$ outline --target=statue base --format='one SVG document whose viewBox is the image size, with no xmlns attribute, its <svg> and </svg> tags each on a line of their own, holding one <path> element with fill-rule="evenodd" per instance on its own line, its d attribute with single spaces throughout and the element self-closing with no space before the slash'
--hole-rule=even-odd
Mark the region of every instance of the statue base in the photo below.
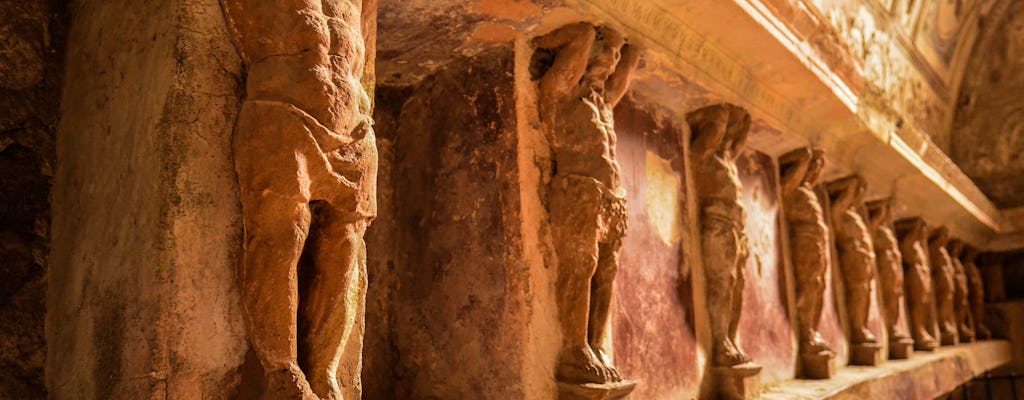
<svg viewBox="0 0 1024 400">
<path fill-rule="evenodd" d="M 800 354 L 801 368 L 801 377 L 807 379 L 829 379 L 834 375 L 836 370 L 835 361 L 835 354 L 829 351 L 816 353 L 806 354 Z"/>
<path fill-rule="evenodd" d="M 636 388 L 637 381 L 622 381 L 620 382 L 611 382 L 602 384 L 594 383 L 585 383 L 581 384 L 558 382 L 558 400 L 613 400 L 625 398 Z"/>
<path fill-rule="evenodd" d="M 730 367 L 714 367 L 713 372 L 717 381 L 717 388 L 718 398 L 726 400 L 748 400 L 757 398 L 757 388 L 759 379 L 759 375 L 763 367 L 759 365 L 750 362 Z"/>
<path fill-rule="evenodd" d="M 865 366 L 876 366 L 881 364 L 882 358 L 880 344 L 874 343 L 853 344 L 850 349 L 850 365 Z"/>
<path fill-rule="evenodd" d="M 913 352 L 914 346 L 914 342 L 909 339 L 898 339 L 889 343 L 889 359 L 909 359 Z"/>
<path fill-rule="evenodd" d="M 958 339 L 956 333 L 941 333 L 941 346 L 954 346 L 958 344 Z"/>
<path fill-rule="evenodd" d="M 972 333 L 967 332 L 969 333 L 962 333 L 959 335 L 960 343 L 970 343 L 975 341 L 975 335 Z"/>
</svg>

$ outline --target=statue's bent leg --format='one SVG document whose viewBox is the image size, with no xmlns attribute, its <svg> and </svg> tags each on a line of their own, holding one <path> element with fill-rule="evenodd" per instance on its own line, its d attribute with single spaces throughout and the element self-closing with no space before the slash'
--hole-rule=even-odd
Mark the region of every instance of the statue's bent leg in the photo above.
<svg viewBox="0 0 1024 400">
<path fill-rule="evenodd" d="M 304 166 L 295 152 L 281 149 L 281 130 L 301 130 L 301 123 L 290 113 L 282 108 L 271 105 L 246 102 L 240 113 L 234 142 L 235 164 L 239 180 L 245 236 L 243 261 L 239 272 L 240 284 L 252 345 L 267 374 L 268 388 L 265 394 L 267 398 L 312 398 L 307 382 L 297 363 L 297 310 L 299 301 L 296 276 L 297 266 L 309 228 L 308 180 L 304 180 Z"/>
<path fill-rule="evenodd" d="M 355 329 L 363 317 L 367 279 L 365 272 L 365 246 L 363 238 L 367 224 L 365 218 L 338 211 L 329 204 L 325 203 L 315 209 L 317 216 L 315 229 L 310 238 L 314 271 L 308 294 L 304 295 L 303 316 L 309 330 L 303 342 L 304 360 L 307 364 L 310 381 L 315 393 L 323 399 L 342 400 L 342 390 L 359 390 L 357 382 L 342 382 L 338 380 L 350 375 L 338 374 L 339 370 L 350 370 L 362 361 L 358 352 L 347 360 L 344 356 Z M 349 394 L 348 398 L 360 398 Z"/>
<path fill-rule="evenodd" d="M 742 312 L 744 300 L 743 294 L 745 287 L 746 266 L 749 256 L 748 237 L 738 228 L 734 228 L 734 232 L 737 242 L 737 254 L 734 267 L 736 279 L 732 286 L 732 306 L 729 324 L 729 338 L 735 348 L 735 350 L 742 353 L 736 341 L 738 333 L 740 319 Z"/>
<path fill-rule="evenodd" d="M 598 243 L 600 230 L 599 224 L 602 196 L 595 180 L 584 177 L 555 177 L 551 185 L 549 210 L 553 242 L 555 246 L 558 264 L 556 286 L 559 318 L 563 334 L 563 344 L 559 360 L 558 377 L 560 381 L 576 383 L 603 383 L 612 379 L 589 345 L 589 318 L 591 303 L 591 283 L 597 268 L 599 253 Z"/>
<path fill-rule="evenodd" d="M 868 250 L 859 248 L 851 248 L 846 251 L 847 256 L 843 261 L 843 266 L 847 281 L 846 287 L 851 326 L 851 342 L 856 343 L 872 343 L 877 340 L 867 327 L 870 313 L 871 301 L 871 282 L 874 275 L 874 259 L 868 254 Z"/>
<path fill-rule="evenodd" d="M 707 298 L 713 344 L 713 362 L 715 366 L 727 367 L 741 364 L 749 360 L 737 351 L 731 338 L 731 329 L 737 293 L 735 289 L 739 280 L 737 267 L 741 258 L 741 251 L 737 227 L 722 217 L 705 215 L 702 222 L 702 251 L 707 283 Z"/>
<path fill-rule="evenodd" d="M 829 350 L 821 340 L 818 329 L 823 309 L 825 285 L 825 277 L 827 270 L 827 256 L 821 236 L 797 232 L 794 237 L 795 242 L 793 248 L 797 250 L 794 256 L 794 268 L 797 279 L 796 288 L 798 315 L 798 325 L 801 343 L 801 351 L 812 353 Z"/>
</svg>

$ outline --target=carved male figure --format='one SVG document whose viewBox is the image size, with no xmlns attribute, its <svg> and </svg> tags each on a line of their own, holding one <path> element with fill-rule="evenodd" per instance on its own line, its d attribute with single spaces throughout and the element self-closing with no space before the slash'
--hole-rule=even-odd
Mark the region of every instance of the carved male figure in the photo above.
<svg viewBox="0 0 1024 400">
<path fill-rule="evenodd" d="M 618 266 L 618 257 L 626 227 L 626 204 L 615 154 L 616 135 L 612 110 L 624 95 L 639 59 L 639 50 L 627 44 L 620 34 L 612 29 L 580 23 L 563 27 L 533 41 L 536 48 L 554 53 L 554 58 L 539 81 L 539 111 L 553 154 L 554 170 L 549 189 L 549 213 L 557 260 L 557 289 L 559 317 L 564 337 L 556 373 L 559 381 L 570 383 L 605 383 L 622 381 L 605 348 L 614 280 Z"/>
<path fill-rule="evenodd" d="M 967 247 L 964 252 L 963 263 L 969 286 L 969 298 L 970 308 L 976 338 L 980 340 L 986 340 L 991 338 L 991 332 L 986 323 L 985 308 L 985 293 L 984 282 L 977 264 L 977 260 L 979 253 L 974 247 Z"/>
<path fill-rule="evenodd" d="M 748 255 L 748 241 L 744 231 L 745 211 L 741 201 L 741 187 L 736 162 L 745 143 L 751 123 L 749 115 L 742 109 L 733 105 L 721 104 L 703 108 L 687 115 L 692 133 L 691 157 L 694 167 L 696 190 L 700 206 L 701 246 L 707 283 L 707 299 L 711 322 L 713 365 L 717 367 L 734 367 L 751 361 L 735 341 L 743 302 L 744 270 Z"/>
<path fill-rule="evenodd" d="M 783 183 L 785 215 L 790 233 L 791 252 L 796 280 L 797 314 L 800 339 L 800 353 L 805 354 L 831 353 L 831 349 L 821 336 L 819 329 L 823 306 L 828 267 L 828 243 L 829 231 L 825 221 L 822 207 L 814 189 L 824 165 L 824 155 L 823 151 L 801 148 L 783 155 L 779 160 L 781 178 Z"/>
<path fill-rule="evenodd" d="M 953 269 L 954 287 L 953 314 L 958 335 L 961 342 L 969 342 L 974 340 L 974 336 L 973 323 L 971 319 L 970 307 L 968 299 L 968 294 L 969 288 L 967 275 L 964 266 L 960 260 L 964 247 L 964 242 L 958 239 L 952 239 L 947 246 L 947 250 L 950 256 Z"/>
<path fill-rule="evenodd" d="M 377 160 L 368 93 L 361 84 L 366 62 L 365 40 L 370 33 L 363 30 L 363 16 L 375 14 L 374 2 L 359 0 L 221 0 L 234 40 L 247 72 L 245 98 L 237 121 L 233 142 L 235 166 L 239 180 L 245 236 L 243 258 L 239 278 L 252 346 L 265 371 L 267 383 L 264 399 L 356 399 L 360 398 L 361 332 L 366 284 L 364 233 L 376 212 L 375 188 Z M 299 294 L 297 276 L 299 258 L 305 252 L 310 257 L 313 273 L 308 289 Z M 306 329 L 299 331 L 300 319 Z"/>
<path fill-rule="evenodd" d="M 910 317 L 911 334 L 914 340 L 914 350 L 930 351 L 935 349 L 936 345 L 934 334 L 934 322 L 932 296 L 932 283 L 929 259 L 925 247 L 927 228 L 923 220 L 916 218 L 900 221 L 896 227 L 900 237 L 900 251 L 903 257 L 907 294 L 907 304 Z"/>
<path fill-rule="evenodd" d="M 934 283 L 934 293 L 936 305 L 936 315 L 941 345 L 955 345 L 958 341 L 958 336 L 955 319 L 954 310 L 955 285 L 953 265 L 946 246 L 950 240 L 949 230 L 945 227 L 937 227 L 929 236 L 929 257 L 932 269 L 932 279 Z"/>
<path fill-rule="evenodd" d="M 903 318 L 901 305 L 904 300 L 904 273 L 902 263 L 902 255 L 899 248 L 899 243 L 893 230 L 892 211 L 892 204 L 891 199 L 883 199 L 867 203 L 870 229 L 874 232 L 873 241 L 878 272 L 878 280 L 883 302 L 883 312 L 891 350 L 900 345 L 908 346 L 913 342 L 899 323 Z"/>
<path fill-rule="evenodd" d="M 915 342 L 914 346 L 915 350 L 931 351 L 937 346 L 934 329 L 935 324 L 933 302 L 933 292 L 930 262 L 926 248 L 927 244 L 927 227 L 923 220 L 916 218 L 897 222 L 897 228 L 900 238 L 900 249 L 903 256 L 907 294 L 907 304 L 910 317 L 911 333 Z"/>
<path fill-rule="evenodd" d="M 875 252 L 869 231 L 858 209 L 862 202 L 867 187 L 865 181 L 859 176 L 856 175 L 835 181 L 830 184 L 832 221 L 836 240 L 841 274 L 844 280 L 850 325 L 850 340 L 853 345 L 878 342 L 868 327 L 868 321 L 872 298 L 871 287 L 876 266 Z"/>
</svg>

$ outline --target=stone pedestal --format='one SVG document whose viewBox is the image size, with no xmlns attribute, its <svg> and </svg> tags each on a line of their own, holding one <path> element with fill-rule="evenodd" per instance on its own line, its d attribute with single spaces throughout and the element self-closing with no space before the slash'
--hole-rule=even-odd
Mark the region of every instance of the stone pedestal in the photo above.
<svg viewBox="0 0 1024 400">
<path fill-rule="evenodd" d="M 807 379 L 829 379 L 834 375 L 836 370 L 835 363 L 835 355 L 831 352 L 820 352 L 822 353 L 804 354 L 800 354 L 801 368 L 801 377 Z"/>
<path fill-rule="evenodd" d="M 602 384 L 591 383 L 587 384 L 558 383 L 558 400 L 612 400 L 626 398 L 636 387 L 637 381 L 623 381 L 619 382 Z"/>
<path fill-rule="evenodd" d="M 867 366 L 876 366 L 881 364 L 882 358 L 880 345 L 876 343 L 865 343 L 863 344 L 856 344 L 851 346 L 850 361 L 850 365 Z"/>
<path fill-rule="evenodd" d="M 954 346 L 959 343 L 957 335 L 952 333 L 942 333 L 941 336 L 941 346 Z"/>
<path fill-rule="evenodd" d="M 891 341 L 889 348 L 889 358 L 894 360 L 909 359 L 913 352 L 914 346 L 914 342 L 909 339 L 904 339 L 892 342 Z"/>
<path fill-rule="evenodd" d="M 721 367 L 713 368 L 713 372 L 717 380 L 718 394 L 718 398 L 729 400 L 746 400 L 756 398 L 759 374 L 763 368 L 759 365 L 751 363 L 744 364 L 732 367 Z"/>
</svg>

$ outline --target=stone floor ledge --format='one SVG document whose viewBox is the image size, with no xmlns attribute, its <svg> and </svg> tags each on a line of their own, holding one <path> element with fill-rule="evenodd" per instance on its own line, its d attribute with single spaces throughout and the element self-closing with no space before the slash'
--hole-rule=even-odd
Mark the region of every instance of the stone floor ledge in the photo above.
<svg viewBox="0 0 1024 400">
<path fill-rule="evenodd" d="M 831 399 L 878 399 L 931 400 L 952 391 L 977 376 L 1010 362 L 1012 353 L 1010 343 L 1004 340 L 994 340 L 947 347 L 942 347 L 931 353 L 917 352 L 909 360 L 890 360 L 877 367 L 843 367 L 831 380 L 791 380 L 774 385 L 763 392 L 760 398 L 775 400 Z"/>
</svg>

